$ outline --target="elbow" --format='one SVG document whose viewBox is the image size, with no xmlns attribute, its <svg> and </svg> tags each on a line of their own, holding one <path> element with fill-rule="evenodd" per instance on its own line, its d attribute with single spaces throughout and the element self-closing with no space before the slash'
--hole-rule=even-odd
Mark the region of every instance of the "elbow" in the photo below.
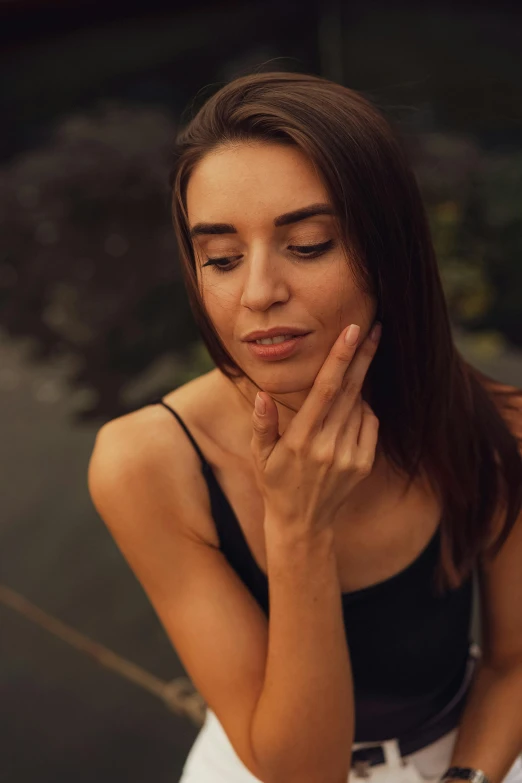
<svg viewBox="0 0 522 783">
<path fill-rule="evenodd" d="M 336 739 L 329 738 L 329 748 L 319 742 L 316 748 L 311 738 L 300 745 L 291 733 L 275 732 L 275 725 L 271 722 L 268 726 L 253 719 L 250 728 L 250 744 L 257 767 L 261 774 L 259 778 L 262 783 L 347 783 L 351 771 L 353 739 L 346 742 L 340 733 Z"/>
</svg>

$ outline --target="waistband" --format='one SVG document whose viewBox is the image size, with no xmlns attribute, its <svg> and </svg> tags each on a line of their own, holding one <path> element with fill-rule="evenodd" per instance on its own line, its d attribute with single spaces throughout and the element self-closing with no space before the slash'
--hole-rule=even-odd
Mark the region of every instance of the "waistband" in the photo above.
<svg viewBox="0 0 522 783">
<path fill-rule="evenodd" d="M 474 642 L 470 644 L 467 664 L 464 677 L 457 692 L 441 711 L 420 726 L 416 727 L 415 732 L 395 738 L 400 755 L 405 756 L 420 750 L 439 739 L 458 725 L 459 720 L 465 706 L 467 696 L 480 658 L 482 654 L 479 645 Z M 352 743 L 352 767 L 359 769 L 361 765 L 370 766 L 385 763 L 386 755 L 383 742 L 368 742 Z"/>
</svg>

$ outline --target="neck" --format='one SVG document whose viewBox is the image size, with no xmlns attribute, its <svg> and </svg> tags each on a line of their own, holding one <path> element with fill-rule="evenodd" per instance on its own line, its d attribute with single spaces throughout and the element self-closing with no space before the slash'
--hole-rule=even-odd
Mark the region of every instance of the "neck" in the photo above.
<svg viewBox="0 0 522 783">
<path fill-rule="evenodd" d="M 310 388 L 280 394 L 268 392 L 276 404 L 278 415 L 278 425 L 279 435 L 282 436 L 292 420 L 300 409 L 310 392 Z M 258 388 L 245 377 L 232 380 L 223 375 L 224 379 L 229 385 L 233 393 L 233 398 L 237 406 L 238 413 L 251 415 L 254 408 L 254 403 Z M 367 376 L 362 389 L 362 399 L 371 402 L 371 387 Z"/>
<path fill-rule="evenodd" d="M 231 412 L 234 423 L 234 439 L 238 453 L 249 454 L 252 435 L 252 415 L 257 388 L 246 378 L 232 380 L 218 370 L 221 397 L 226 397 L 228 407 Z M 367 502 L 373 503 L 376 496 L 382 495 L 383 488 L 388 488 L 397 478 L 394 471 L 382 451 L 378 448 L 375 457 L 373 468 L 371 474 L 360 482 L 353 490 L 350 499 L 351 506 L 357 505 L 363 507 Z M 272 395 L 279 413 L 279 433 L 281 437 L 303 403 L 310 390 L 302 392 L 292 392 L 292 394 Z M 363 399 L 367 399 L 367 393 L 363 386 Z M 284 404 L 277 401 L 278 396 L 283 399 Z M 290 404 L 295 410 L 289 409 Z"/>
</svg>

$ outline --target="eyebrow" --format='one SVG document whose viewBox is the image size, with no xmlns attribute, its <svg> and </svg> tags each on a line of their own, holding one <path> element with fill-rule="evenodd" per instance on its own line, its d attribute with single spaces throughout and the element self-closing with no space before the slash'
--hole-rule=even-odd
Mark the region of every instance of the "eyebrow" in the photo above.
<svg viewBox="0 0 522 783">
<path fill-rule="evenodd" d="M 335 213 L 331 205 L 326 203 L 317 203 L 280 215 L 274 219 L 274 226 L 278 227 L 295 223 L 317 215 L 334 215 Z M 223 223 L 206 223 L 202 222 L 194 225 L 190 231 L 190 238 L 200 235 L 209 235 L 232 234 L 238 233 L 236 228 L 233 224 Z"/>
</svg>

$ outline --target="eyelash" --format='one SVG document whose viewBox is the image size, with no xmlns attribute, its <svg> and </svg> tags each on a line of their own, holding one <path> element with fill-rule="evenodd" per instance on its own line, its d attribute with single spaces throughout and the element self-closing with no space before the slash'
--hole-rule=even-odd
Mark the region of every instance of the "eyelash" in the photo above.
<svg viewBox="0 0 522 783">
<path fill-rule="evenodd" d="M 311 251 L 300 257 L 303 260 L 314 259 L 322 255 L 330 249 L 333 245 L 333 240 L 329 240 L 326 242 L 308 246 L 289 246 L 302 251 Z M 210 266 L 214 267 L 215 271 L 221 273 L 225 273 L 232 270 L 228 268 L 219 266 L 217 262 L 230 262 L 231 257 L 226 257 L 213 259 L 207 258 L 207 263 L 203 264 L 203 267 Z"/>
</svg>

